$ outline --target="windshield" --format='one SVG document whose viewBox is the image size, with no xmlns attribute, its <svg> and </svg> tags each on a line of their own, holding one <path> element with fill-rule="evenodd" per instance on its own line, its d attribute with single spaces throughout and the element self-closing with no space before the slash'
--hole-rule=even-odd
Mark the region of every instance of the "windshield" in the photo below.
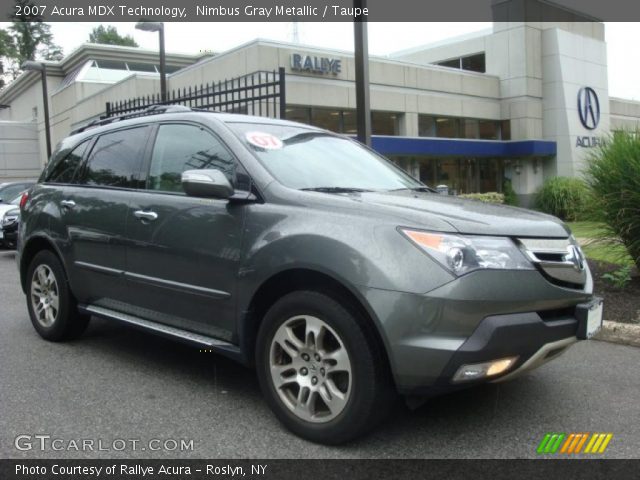
<svg viewBox="0 0 640 480">
<path fill-rule="evenodd" d="M 281 183 L 290 188 L 312 190 L 316 189 L 329 192 L 354 191 L 392 190 L 424 187 L 423 184 L 414 179 L 383 157 L 365 148 L 353 141 L 325 132 L 294 126 L 238 123 L 228 123 L 228 125 L 257 157 L 269 172 Z"/>
</svg>

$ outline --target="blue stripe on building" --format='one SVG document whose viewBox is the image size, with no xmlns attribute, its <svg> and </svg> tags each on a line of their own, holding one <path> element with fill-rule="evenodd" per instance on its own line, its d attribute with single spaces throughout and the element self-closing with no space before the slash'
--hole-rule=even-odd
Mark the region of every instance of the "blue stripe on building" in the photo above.
<svg viewBox="0 0 640 480">
<path fill-rule="evenodd" d="M 438 156 L 497 157 L 508 158 L 532 156 L 555 156 L 557 151 L 556 142 L 540 140 L 506 141 L 432 138 L 424 138 L 393 136 L 372 136 L 372 147 L 377 151 L 385 155 L 430 156 Z"/>
</svg>

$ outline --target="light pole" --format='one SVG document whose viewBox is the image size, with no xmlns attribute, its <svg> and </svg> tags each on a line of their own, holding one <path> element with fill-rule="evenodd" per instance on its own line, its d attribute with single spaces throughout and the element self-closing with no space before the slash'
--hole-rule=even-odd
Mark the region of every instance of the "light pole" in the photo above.
<svg viewBox="0 0 640 480">
<path fill-rule="evenodd" d="M 160 85 L 162 102 L 167 101 L 166 88 L 166 77 L 165 54 L 164 24 L 163 22 L 151 22 L 141 21 L 136 24 L 135 28 L 139 30 L 151 32 L 159 32 L 159 45 L 160 67 Z"/>
<path fill-rule="evenodd" d="M 369 69 L 368 38 L 367 22 L 366 17 L 361 15 L 354 19 L 354 47 L 356 100 L 357 134 L 358 140 L 366 145 L 371 146 L 371 124 L 370 101 Z M 354 0 L 354 7 L 364 9 L 367 5 L 366 0 Z"/>
<path fill-rule="evenodd" d="M 22 64 L 22 69 L 26 71 L 39 71 L 41 74 L 41 78 L 44 110 L 45 132 L 46 140 L 47 162 L 51 155 L 51 147 L 50 124 L 49 116 L 48 97 L 47 82 L 46 67 L 45 63 L 28 60 Z"/>
</svg>

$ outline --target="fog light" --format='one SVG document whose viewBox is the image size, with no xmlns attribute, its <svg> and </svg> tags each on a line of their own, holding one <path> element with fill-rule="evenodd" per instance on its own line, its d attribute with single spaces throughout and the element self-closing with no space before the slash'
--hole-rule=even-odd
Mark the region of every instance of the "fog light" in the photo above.
<svg viewBox="0 0 640 480">
<path fill-rule="evenodd" d="M 478 364 L 464 365 L 459 368 L 453 378 L 453 382 L 457 382 L 470 381 L 494 376 L 503 373 L 513 366 L 517 359 L 517 357 L 511 357 Z"/>
</svg>

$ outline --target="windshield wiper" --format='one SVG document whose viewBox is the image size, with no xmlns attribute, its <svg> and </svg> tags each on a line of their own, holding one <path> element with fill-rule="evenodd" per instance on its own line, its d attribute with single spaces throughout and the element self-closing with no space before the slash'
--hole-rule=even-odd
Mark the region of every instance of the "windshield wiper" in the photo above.
<svg viewBox="0 0 640 480">
<path fill-rule="evenodd" d="M 335 135 L 329 132 L 311 130 L 299 133 L 286 138 L 283 138 L 282 141 L 285 145 L 289 145 L 304 142 L 317 137 L 335 137 Z"/>
<path fill-rule="evenodd" d="M 313 187 L 309 188 L 303 188 L 299 190 L 306 191 L 311 191 L 327 193 L 342 193 L 365 192 L 370 192 L 373 190 L 360 188 L 350 187 Z"/>
<path fill-rule="evenodd" d="M 389 190 L 390 192 L 401 191 L 410 191 L 423 192 L 438 193 L 437 190 L 427 186 L 420 186 L 418 187 L 406 187 L 397 189 Z"/>
</svg>

